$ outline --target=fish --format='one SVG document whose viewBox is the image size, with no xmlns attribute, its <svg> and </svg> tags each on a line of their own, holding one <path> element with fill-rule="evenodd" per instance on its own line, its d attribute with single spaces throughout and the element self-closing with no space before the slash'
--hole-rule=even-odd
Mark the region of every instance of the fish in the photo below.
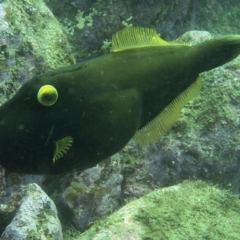
<svg viewBox="0 0 240 240">
<path fill-rule="evenodd" d="M 171 126 L 176 122 L 183 107 L 187 102 L 199 94 L 202 80 L 200 74 L 222 65 L 237 57 L 240 52 L 240 35 L 228 35 L 208 40 L 192 46 L 184 43 L 169 42 L 162 39 L 153 28 L 142 27 L 127 27 L 112 36 L 112 51 L 108 54 L 89 60 L 71 65 L 39 75 L 35 76 L 22 85 L 13 97 L 0 106 L 0 163 L 6 170 L 17 173 L 36 174 L 61 174 L 76 170 L 83 170 L 92 167 L 110 157 L 121 150 L 133 137 L 140 146 L 153 144 L 170 130 Z"/>
</svg>

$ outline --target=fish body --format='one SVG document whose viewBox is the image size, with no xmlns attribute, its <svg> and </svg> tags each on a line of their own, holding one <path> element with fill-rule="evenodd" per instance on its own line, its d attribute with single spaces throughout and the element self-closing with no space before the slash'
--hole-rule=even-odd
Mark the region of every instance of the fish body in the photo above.
<svg viewBox="0 0 240 240">
<path fill-rule="evenodd" d="M 85 169 L 93 166 L 122 149 L 132 137 L 137 136 L 136 139 L 144 139 L 143 144 L 151 143 L 168 129 L 176 121 L 174 111 L 179 109 L 186 101 L 185 96 L 198 91 L 199 85 L 198 77 L 200 73 L 219 66 L 235 58 L 240 53 L 240 36 L 234 35 L 211 40 L 192 46 L 176 44 L 169 44 L 164 41 L 156 44 L 151 39 L 156 38 L 156 34 L 143 28 L 131 28 L 117 34 L 113 42 L 113 52 L 107 55 L 98 58 L 62 68 L 51 72 L 34 77 L 24 84 L 15 95 L 15 96 L 0 107 L 0 164 L 10 171 L 23 173 L 46 174 L 56 174 L 70 171 L 74 169 Z M 119 40 L 119 36 L 127 39 L 130 31 L 136 32 L 141 36 L 147 32 L 152 38 L 144 42 L 144 46 L 136 47 L 128 46 L 133 40 Z M 38 98 L 41 94 L 40 89 L 45 86 L 52 86 L 57 92 L 57 96 L 52 104 L 52 95 L 43 95 L 43 101 L 49 101 L 51 105 L 44 105 Z M 154 130 L 159 122 L 165 122 L 160 129 Z M 138 38 L 136 42 L 142 42 Z"/>
</svg>

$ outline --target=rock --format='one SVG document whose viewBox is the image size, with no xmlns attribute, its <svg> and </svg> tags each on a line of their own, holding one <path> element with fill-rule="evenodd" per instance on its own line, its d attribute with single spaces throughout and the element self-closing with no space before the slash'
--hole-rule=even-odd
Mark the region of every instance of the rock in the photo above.
<svg viewBox="0 0 240 240">
<path fill-rule="evenodd" d="M 2 240 L 14 240 L 37 239 L 59 240 L 63 239 L 61 225 L 57 215 L 57 211 L 55 206 L 53 202 L 41 189 L 37 184 L 29 184 L 26 188 L 26 195 L 16 215 L 13 219 L 11 223 L 7 226 L 1 237 Z"/>
<path fill-rule="evenodd" d="M 45 178 L 44 176 L 38 175 L 32 175 L 22 174 L 10 173 L 6 171 L 2 168 L 0 166 L 0 183 L 1 181 L 0 188 L 0 235 L 6 227 L 11 221 L 15 215 L 20 205 L 25 194 L 23 190 L 23 186 L 33 182 L 38 184 L 41 185 Z"/>
<path fill-rule="evenodd" d="M 68 41 L 63 31 L 62 27 L 42 0 L 33 0 L 23 1 L 7 0 L 0 4 L 0 90 L 1 94 L 0 99 L 0 104 L 12 97 L 21 85 L 33 76 L 47 71 L 51 69 L 55 69 L 61 66 L 69 65 L 74 62 L 74 58 L 71 56 Z"/>
<path fill-rule="evenodd" d="M 112 159 L 112 161 L 106 160 L 104 164 L 99 164 L 95 167 L 84 171 L 78 176 L 75 175 L 70 184 L 63 193 L 61 197 L 60 203 L 58 206 L 60 210 L 60 215 L 64 221 L 66 217 L 66 213 L 69 213 L 69 218 L 74 224 L 74 225 L 78 230 L 83 231 L 87 229 L 90 223 L 109 214 L 118 208 L 122 202 L 122 186 L 123 178 L 121 174 L 121 167 L 117 159 Z"/>
<path fill-rule="evenodd" d="M 218 189 L 203 182 L 199 181 L 192 182 L 186 181 L 181 184 L 167 188 L 154 191 L 147 195 L 137 200 L 131 202 L 110 216 L 97 222 L 88 230 L 84 233 L 73 239 L 76 240 L 96 240 L 115 239 L 119 240 L 132 239 L 136 240 L 145 239 L 156 239 L 160 240 L 171 239 L 209 239 L 213 240 L 224 239 L 238 239 L 240 235 L 240 231 L 239 227 L 240 221 L 239 210 L 240 206 L 240 202 L 238 198 L 227 191 Z"/>
<path fill-rule="evenodd" d="M 174 1 L 164 0 L 107 0 L 103 1 L 81 0 L 45 0 L 48 5 L 65 28 L 72 46 L 76 49 L 76 60 L 80 61 L 96 57 L 103 54 L 102 47 L 105 46 L 104 41 L 111 40 L 112 35 L 117 31 L 129 25 L 140 26 L 147 26 L 155 28 L 165 40 L 173 40 L 188 31 L 195 30 L 202 30 L 206 29 L 213 34 L 239 33 L 239 1 L 235 0 L 223 1 L 214 0 L 197 2 L 194 0 Z M 82 27 L 78 28 L 79 24 Z"/>
</svg>

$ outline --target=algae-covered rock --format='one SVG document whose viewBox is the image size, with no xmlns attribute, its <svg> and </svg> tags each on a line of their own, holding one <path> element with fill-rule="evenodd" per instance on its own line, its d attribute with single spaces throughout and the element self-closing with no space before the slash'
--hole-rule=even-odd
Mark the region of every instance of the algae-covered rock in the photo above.
<svg viewBox="0 0 240 240">
<path fill-rule="evenodd" d="M 214 240 L 225 239 L 232 240 L 239 239 L 240 233 L 240 217 L 239 212 L 240 206 L 240 202 L 238 198 L 227 191 L 218 189 L 203 182 L 199 181 L 192 182 L 190 181 L 185 181 L 182 184 L 154 191 L 147 195 L 137 200 L 132 201 L 118 211 L 107 218 L 96 222 L 89 230 L 73 239 L 76 240 L 103 240 L 112 239 L 119 240 L 132 239 L 136 240 L 145 239 L 159 240 L 174 239 L 180 240 L 191 239 L 209 239 Z"/>
<path fill-rule="evenodd" d="M 71 56 L 68 41 L 63 31 L 62 27 L 42 0 L 21 0 L 17 1 L 13 0 L 6 0 L 0 3 L 0 104 L 12 97 L 22 84 L 33 76 L 47 71 L 50 69 L 55 69 L 61 66 L 68 65 L 74 62 L 74 58 Z"/>
<path fill-rule="evenodd" d="M 97 166 L 87 170 L 83 171 L 79 176 L 75 176 L 68 187 L 66 188 L 61 197 L 61 200 L 59 204 L 60 212 L 64 222 L 67 211 L 69 214 L 68 222 L 73 222 L 75 227 L 79 230 L 82 231 L 86 230 L 91 222 L 93 222 L 111 213 L 117 209 L 120 205 L 122 201 L 122 186 L 123 178 L 121 174 L 121 167 L 117 161 L 111 160 L 113 161 L 106 160 L 104 164 L 98 164 Z"/>
<path fill-rule="evenodd" d="M 10 173 L 4 170 L 4 168 L 0 168 L 0 235 L 6 227 L 11 222 L 13 218 L 16 214 L 19 208 L 19 207 L 22 203 L 26 194 L 23 187 L 30 183 L 36 183 L 39 185 L 41 185 L 45 178 L 45 176 L 39 175 L 26 175 L 22 174 Z"/>
<path fill-rule="evenodd" d="M 76 49 L 75 54 L 78 61 L 96 57 L 103 54 L 103 49 L 111 38 L 112 34 L 126 26 L 132 25 L 137 26 L 149 26 L 155 28 L 161 35 L 165 39 L 175 39 L 187 31 L 194 30 L 207 30 L 214 34 L 239 33 L 239 12 L 240 2 L 236 0 L 221 1 L 217 0 L 204 0 L 200 1 L 192 0 L 180 0 L 176 1 L 162 0 L 100 0 L 96 1 L 90 0 L 44 0 L 65 28 L 72 46 Z"/>
<path fill-rule="evenodd" d="M 32 239 L 36 240 L 38 239 L 59 240 L 63 239 L 61 225 L 57 215 L 57 211 L 55 205 L 51 199 L 45 194 L 37 184 L 29 184 L 26 188 L 26 195 L 16 215 L 11 222 L 6 228 L 2 235 L 1 240 L 17 240 Z"/>
</svg>

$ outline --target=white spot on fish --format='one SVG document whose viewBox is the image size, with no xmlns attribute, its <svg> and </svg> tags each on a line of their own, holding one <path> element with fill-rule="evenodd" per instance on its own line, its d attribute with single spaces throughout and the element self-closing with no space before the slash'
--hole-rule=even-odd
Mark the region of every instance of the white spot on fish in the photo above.
<svg viewBox="0 0 240 240">
<path fill-rule="evenodd" d="M 23 124 L 21 124 L 16 128 L 19 130 L 23 130 L 25 128 Z"/>
</svg>

